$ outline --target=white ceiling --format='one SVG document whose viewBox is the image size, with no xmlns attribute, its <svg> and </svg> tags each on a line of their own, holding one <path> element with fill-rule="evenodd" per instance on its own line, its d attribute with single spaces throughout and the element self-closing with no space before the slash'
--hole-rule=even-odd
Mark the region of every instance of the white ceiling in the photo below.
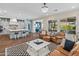
<svg viewBox="0 0 79 59">
<path fill-rule="evenodd" d="M 34 18 L 42 16 L 42 15 L 46 15 L 47 14 L 43 14 L 41 11 L 41 7 L 43 6 L 43 3 L 0 3 L 0 10 L 5 10 L 8 12 L 4 13 L 0 13 L 0 15 L 8 17 L 12 17 L 23 18 Z M 47 5 L 49 9 L 48 14 L 47 12 L 48 15 L 57 13 L 61 12 L 75 9 L 79 7 L 79 3 L 47 3 Z M 53 11 L 56 9 L 58 9 L 58 11 Z M 73 8 L 72 9 L 72 7 L 73 7 Z"/>
</svg>

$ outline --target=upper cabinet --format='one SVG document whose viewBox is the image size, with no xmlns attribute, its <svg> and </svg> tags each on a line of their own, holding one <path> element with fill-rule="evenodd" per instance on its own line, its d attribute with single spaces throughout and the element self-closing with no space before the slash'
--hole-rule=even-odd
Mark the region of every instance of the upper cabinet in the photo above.
<svg viewBox="0 0 79 59">
<path fill-rule="evenodd" d="M 6 22 L 10 22 L 10 18 L 6 18 L 0 17 L 0 21 Z"/>
<path fill-rule="evenodd" d="M 0 17 L 0 25 L 4 27 L 5 29 L 7 27 L 10 21 L 10 18 L 6 18 Z"/>
</svg>

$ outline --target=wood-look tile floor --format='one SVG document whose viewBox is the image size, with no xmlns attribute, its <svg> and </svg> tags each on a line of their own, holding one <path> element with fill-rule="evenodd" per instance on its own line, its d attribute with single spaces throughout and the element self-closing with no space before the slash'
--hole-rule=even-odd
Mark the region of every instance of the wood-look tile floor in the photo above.
<svg viewBox="0 0 79 59">
<path fill-rule="evenodd" d="M 40 36 L 36 33 L 34 33 L 32 34 L 27 35 L 25 38 L 21 38 L 14 40 L 16 39 L 11 39 L 10 40 L 9 35 L 0 35 L 0 55 L 3 54 L 4 54 L 6 46 L 7 47 L 8 47 L 12 46 L 26 42 L 37 38 Z"/>
</svg>

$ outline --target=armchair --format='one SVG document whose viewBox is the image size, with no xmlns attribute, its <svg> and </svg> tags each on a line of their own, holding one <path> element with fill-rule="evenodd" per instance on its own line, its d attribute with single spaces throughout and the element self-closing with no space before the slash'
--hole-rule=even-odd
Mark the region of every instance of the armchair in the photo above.
<svg viewBox="0 0 79 59">
<path fill-rule="evenodd" d="M 65 33 L 63 32 L 59 32 L 59 34 L 57 35 L 60 35 L 63 39 L 65 37 Z"/>
<path fill-rule="evenodd" d="M 58 46 L 54 51 L 49 53 L 49 56 L 71 56 L 74 55 L 72 56 L 79 55 L 79 52 L 76 52 L 79 47 L 79 45 L 75 45 L 71 51 L 70 52 L 63 49 L 63 46 Z"/>
<path fill-rule="evenodd" d="M 64 49 L 64 44 L 59 44 L 61 45 L 57 46 L 56 50 L 55 48 L 54 51 L 49 53 L 48 55 L 51 56 L 70 56 L 74 55 L 72 56 L 79 55 L 79 44 L 75 43 L 71 51 L 68 51 Z M 64 42 L 64 41 L 63 40 L 63 42 Z"/>
<path fill-rule="evenodd" d="M 48 35 L 44 35 L 43 38 L 43 40 L 48 41 L 50 41 L 50 36 Z"/>
<path fill-rule="evenodd" d="M 59 45 L 64 37 L 65 39 L 65 33 L 64 32 L 59 32 L 56 36 L 57 42 Z"/>
<path fill-rule="evenodd" d="M 50 40 L 55 43 L 57 43 L 57 38 L 54 36 L 50 36 Z"/>
<path fill-rule="evenodd" d="M 42 40 L 43 36 L 44 36 L 48 33 L 47 32 L 46 30 L 42 30 L 39 34 L 39 36 Z"/>
<path fill-rule="evenodd" d="M 73 56 L 79 56 L 79 49 L 78 49 L 74 52 Z"/>
<path fill-rule="evenodd" d="M 55 42 L 57 44 L 61 43 L 62 39 L 65 38 L 65 33 L 64 32 L 60 32 L 55 35 L 51 36 L 51 41 Z"/>
</svg>

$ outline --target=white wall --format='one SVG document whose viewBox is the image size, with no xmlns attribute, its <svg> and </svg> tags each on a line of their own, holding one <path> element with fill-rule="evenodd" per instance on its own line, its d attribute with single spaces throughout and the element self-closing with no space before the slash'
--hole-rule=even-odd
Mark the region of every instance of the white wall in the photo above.
<svg viewBox="0 0 79 59">
<path fill-rule="evenodd" d="M 58 21 L 57 25 L 58 23 L 58 27 L 57 27 L 59 32 L 60 28 L 59 25 L 60 27 L 60 20 L 66 18 L 70 17 L 74 17 L 75 15 L 77 22 L 76 20 L 76 24 L 77 28 L 76 31 L 79 32 L 79 10 L 73 10 L 71 11 L 62 12 L 57 14 L 56 14 L 44 17 L 45 18 L 40 18 L 43 19 L 43 29 L 47 30 L 48 32 L 48 20 L 57 20 Z"/>
</svg>

